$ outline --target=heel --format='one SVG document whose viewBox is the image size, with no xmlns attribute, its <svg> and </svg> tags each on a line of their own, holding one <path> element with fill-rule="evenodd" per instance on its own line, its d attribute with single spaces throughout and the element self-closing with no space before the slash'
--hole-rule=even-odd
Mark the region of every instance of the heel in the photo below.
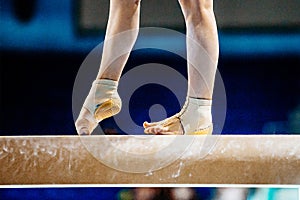
<svg viewBox="0 0 300 200">
<path fill-rule="evenodd" d="M 116 99 L 110 99 L 97 106 L 96 110 L 95 108 L 94 116 L 97 121 L 101 121 L 105 119 L 115 115 L 119 113 L 121 109 L 121 101 L 120 101 Z"/>
</svg>

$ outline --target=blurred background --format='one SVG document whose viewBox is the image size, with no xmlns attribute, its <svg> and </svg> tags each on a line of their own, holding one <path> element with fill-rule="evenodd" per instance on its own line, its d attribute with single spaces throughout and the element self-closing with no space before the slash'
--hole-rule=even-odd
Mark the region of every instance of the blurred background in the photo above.
<svg viewBox="0 0 300 200">
<path fill-rule="evenodd" d="M 76 135 L 72 113 L 72 90 L 76 75 L 84 59 L 93 48 L 103 41 L 108 13 L 109 0 L 10 0 L 12 1 L 0 0 L 0 63 L 1 69 L 0 96 L 0 135 Z M 300 128 L 300 4 L 299 0 L 255 0 L 215 0 L 215 12 L 219 28 L 220 50 L 219 69 L 224 82 L 227 98 L 227 116 L 222 134 L 300 134 Z M 272 188 L 248 189 L 236 189 L 197 188 L 176 190 L 169 188 L 165 189 L 103 188 L 45 188 L 37 190 L 28 188 L 10 189 L 0 189 L 0 199 L 88 199 L 137 199 L 142 190 L 144 200 L 149 194 L 149 199 L 222 199 L 232 199 L 236 197 L 253 200 L 260 199 L 297 199 L 299 190 L 295 189 Z M 177 0 L 142 0 L 141 15 L 141 27 L 151 26 L 169 28 L 185 33 L 185 24 Z M 154 61 L 170 66 L 186 77 L 186 61 L 172 54 L 152 49 L 132 52 L 124 73 L 135 66 Z M 145 104 L 155 103 L 155 96 L 142 97 L 147 90 L 169 93 L 156 85 L 141 88 L 141 94 L 136 94 L 132 100 L 131 116 L 139 123 L 150 118 L 146 115 L 141 118 L 136 111 L 145 109 L 145 105 L 135 103 L 142 99 Z M 110 118 L 101 124 L 122 133 Z M 164 101 L 168 113 L 175 113 L 181 108 L 170 105 Z M 177 42 L 162 36 L 161 40 L 169 40 L 170 45 Z M 174 98 L 171 93 L 167 100 Z"/>
<path fill-rule="evenodd" d="M 109 0 L 51 0 L 14 0 L 8 1 L 0 0 L 0 54 L 1 76 L 1 122 L 0 135 L 76 135 L 72 113 L 72 93 L 73 85 L 78 69 L 85 58 L 94 47 L 103 41 L 108 13 Z M 288 0 L 284 1 L 274 0 L 224 0 L 215 2 L 215 11 L 219 28 L 220 50 L 219 70 L 224 82 L 227 98 L 227 111 L 223 134 L 289 134 L 300 133 L 300 24 L 300 0 Z M 185 24 L 177 0 L 143 0 L 141 10 L 141 27 L 155 26 L 173 29 L 185 33 Z M 186 61 L 167 52 L 163 52 L 153 49 L 146 49 L 132 52 L 124 73 L 135 66 L 153 61 L 171 66 L 186 77 Z M 139 123 L 149 119 L 145 105 L 133 104 L 143 99 L 144 104 L 155 103 L 155 97 L 146 97 L 136 94 L 136 99 L 132 98 L 132 105 L 131 116 Z M 122 133 L 110 118 L 101 124 Z M 176 113 L 181 107 L 173 107 L 166 103 L 164 106 L 169 109 L 168 113 Z M 150 85 L 147 89 L 165 93 L 165 89 Z M 145 109 L 145 115 L 141 117 L 134 111 Z M 170 40 L 170 45 L 177 43 L 170 38 L 161 37 L 162 40 Z M 167 99 L 173 99 L 172 93 Z M 186 49 L 184 44 L 181 49 Z"/>
<path fill-rule="evenodd" d="M 296 188 L 278 188 L 274 187 L 260 188 L 225 188 L 227 187 L 219 188 L 210 187 L 182 188 L 179 187 L 175 188 L 125 188 L 120 187 L 110 188 L 78 188 L 39 188 L 38 190 L 33 188 L 19 188 L 11 189 L 13 188 L 0 189 L 0 194 L 3 199 L 21 199 L 25 200 L 40 199 L 51 199 L 60 200 L 71 199 L 86 200 L 84 199 L 111 200 L 298 200 L 299 194 L 299 190 Z"/>
</svg>

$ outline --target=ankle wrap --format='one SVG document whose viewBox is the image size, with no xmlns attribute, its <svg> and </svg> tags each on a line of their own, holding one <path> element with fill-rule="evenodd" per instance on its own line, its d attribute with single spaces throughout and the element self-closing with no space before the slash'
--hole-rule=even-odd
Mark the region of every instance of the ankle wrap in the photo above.
<svg viewBox="0 0 300 200">
<path fill-rule="evenodd" d="M 199 129 L 203 129 L 208 127 L 211 126 L 212 122 L 211 108 L 212 104 L 212 100 L 199 99 L 190 97 L 188 97 L 185 104 L 182 109 L 178 114 L 185 134 L 193 133 L 194 132 L 198 131 Z"/>
</svg>

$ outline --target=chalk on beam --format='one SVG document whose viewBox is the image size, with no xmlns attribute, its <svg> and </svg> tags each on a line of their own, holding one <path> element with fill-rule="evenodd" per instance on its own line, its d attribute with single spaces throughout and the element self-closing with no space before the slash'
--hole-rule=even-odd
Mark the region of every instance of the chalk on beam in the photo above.
<svg viewBox="0 0 300 200">
<path fill-rule="evenodd" d="M 265 135 L 239 136 L 152 136 L 146 137 L 124 136 L 90 136 L 86 137 L 72 136 L 8 137 L 0 137 L 0 158 L 1 172 L 0 185 L 15 184 L 175 184 L 296 184 L 300 184 L 300 136 L 269 136 Z M 182 144 L 176 148 L 179 140 Z"/>
</svg>

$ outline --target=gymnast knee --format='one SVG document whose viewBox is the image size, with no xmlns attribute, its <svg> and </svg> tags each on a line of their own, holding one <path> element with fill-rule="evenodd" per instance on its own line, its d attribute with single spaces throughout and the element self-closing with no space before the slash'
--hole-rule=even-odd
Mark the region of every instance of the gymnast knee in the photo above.
<svg viewBox="0 0 300 200">
<path fill-rule="evenodd" d="M 181 6 L 185 9 L 191 9 L 195 8 L 206 9 L 211 9 L 213 6 L 213 0 L 178 0 Z"/>
<path fill-rule="evenodd" d="M 111 0 L 111 3 L 118 7 L 122 8 L 123 9 L 132 9 L 138 6 L 139 6 L 139 5 L 141 1 L 142 0 Z"/>
<path fill-rule="evenodd" d="M 210 13 L 213 12 L 213 0 L 178 0 L 178 1 L 185 16 L 190 18 L 190 17 L 194 18 L 195 17 L 199 20 L 203 19 L 202 16 L 204 16 L 208 14 L 212 14 Z"/>
</svg>

